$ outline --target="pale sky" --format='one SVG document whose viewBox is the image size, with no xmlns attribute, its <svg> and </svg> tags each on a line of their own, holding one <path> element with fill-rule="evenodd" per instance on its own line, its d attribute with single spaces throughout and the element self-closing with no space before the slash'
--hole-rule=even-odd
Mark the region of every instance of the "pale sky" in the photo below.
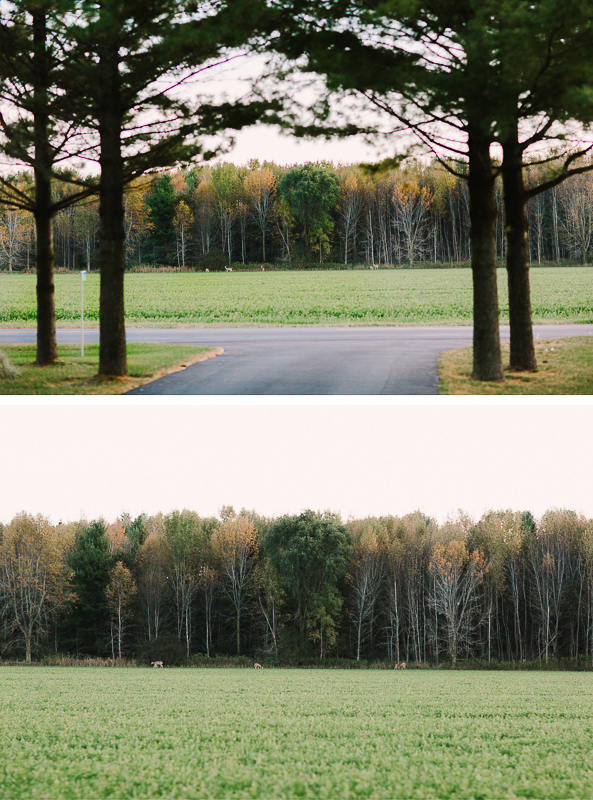
<svg viewBox="0 0 593 800">
<path fill-rule="evenodd" d="M 289 165 L 320 161 L 329 161 L 336 165 L 379 161 L 386 152 L 390 155 L 394 155 L 395 147 L 391 150 L 381 149 L 367 145 L 360 137 L 356 137 L 328 142 L 322 139 L 312 140 L 305 140 L 281 133 L 273 126 L 256 126 L 240 132 L 236 135 L 236 145 L 218 160 L 231 162 L 239 166 L 247 165 L 250 159 L 257 159 L 261 162 L 270 161 L 282 165 Z"/>
<path fill-rule="evenodd" d="M 189 508 L 204 516 L 216 515 L 223 504 L 249 508 L 268 516 L 299 512 L 307 508 L 339 512 L 342 517 L 407 513 L 418 509 L 443 521 L 460 508 L 476 519 L 487 509 L 531 510 L 537 517 L 551 507 L 569 508 L 593 518 L 593 407 L 588 400 L 547 404 L 450 402 L 369 401 L 261 402 L 223 400 L 142 404 L 118 398 L 111 402 L 61 400 L 57 402 L 3 401 L 0 406 L 2 457 L 0 464 L 0 521 L 7 522 L 20 511 L 48 516 L 53 523 L 102 516 L 109 522 L 126 510 L 133 516 Z"/>
</svg>

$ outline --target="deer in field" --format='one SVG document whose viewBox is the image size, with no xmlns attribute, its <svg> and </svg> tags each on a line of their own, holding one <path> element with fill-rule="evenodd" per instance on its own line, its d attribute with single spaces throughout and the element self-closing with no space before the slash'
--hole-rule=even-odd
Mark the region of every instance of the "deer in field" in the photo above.
<svg viewBox="0 0 593 800">
<path fill-rule="evenodd" d="M 378 270 L 379 268 L 380 267 L 376 264 L 371 264 L 370 267 L 371 270 Z"/>
<path fill-rule="evenodd" d="M 258 663 L 254 663 L 254 668 L 257 669 L 263 669 L 262 665 Z"/>
<path fill-rule="evenodd" d="M 231 267 L 226 267 L 225 265 L 225 271 L 228 272 L 232 272 L 233 270 L 233 268 Z"/>
<path fill-rule="evenodd" d="M 162 661 L 153 661 L 155 662 L 151 662 L 151 666 L 152 666 L 155 668 L 164 668 L 164 665 Z"/>
</svg>

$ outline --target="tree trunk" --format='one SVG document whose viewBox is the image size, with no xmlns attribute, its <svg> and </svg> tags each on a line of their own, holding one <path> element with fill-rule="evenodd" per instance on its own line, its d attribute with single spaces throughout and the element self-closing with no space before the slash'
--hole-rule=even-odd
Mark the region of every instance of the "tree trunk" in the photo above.
<svg viewBox="0 0 593 800">
<path fill-rule="evenodd" d="M 306 650 L 307 638 L 307 627 L 308 605 L 306 599 L 305 601 L 301 600 L 299 603 L 299 630 L 302 653 L 304 654 Z"/>
<path fill-rule="evenodd" d="M 240 655 L 240 607 L 241 606 L 237 605 L 236 614 L 236 637 L 237 651 L 237 655 Z"/>
<path fill-rule="evenodd" d="M 489 139 L 480 132 L 478 126 L 469 124 L 468 129 L 469 161 L 469 188 L 471 259 L 473 283 L 474 320 L 473 343 L 473 378 L 483 381 L 504 381 L 501 358 L 499 327 L 496 250 L 496 207 L 494 195 L 494 179 Z"/>
<path fill-rule="evenodd" d="M 34 94 L 34 163 L 35 197 L 34 213 L 36 236 L 36 283 L 37 305 L 37 342 L 36 365 L 43 366 L 55 363 L 58 357 L 57 348 L 55 314 L 54 259 L 51 197 L 51 173 L 52 161 L 48 133 L 47 95 L 48 58 L 46 50 L 46 15 L 38 11 L 33 14 L 33 31 L 34 41 L 33 68 L 35 85 Z"/>
<path fill-rule="evenodd" d="M 503 146 L 502 177 L 503 181 L 506 227 L 508 287 L 510 328 L 510 368 L 516 370 L 537 371 L 537 365 L 534 345 L 530 297 L 529 267 L 530 263 L 528 229 L 528 221 L 526 211 L 527 197 L 523 181 L 523 152 L 518 140 L 518 129 L 516 124 Z"/>
<path fill-rule="evenodd" d="M 99 375 L 112 376 L 127 376 L 127 361 L 124 304 L 124 259 L 125 242 L 123 188 L 123 161 L 121 151 L 122 114 L 120 108 L 119 62 L 117 46 L 105 39 L 101 48 L 101 71 L 102 77 L 100 119 L 99 127 L 101 152 L 100 209 L 100 338 Z"/>
</svg>

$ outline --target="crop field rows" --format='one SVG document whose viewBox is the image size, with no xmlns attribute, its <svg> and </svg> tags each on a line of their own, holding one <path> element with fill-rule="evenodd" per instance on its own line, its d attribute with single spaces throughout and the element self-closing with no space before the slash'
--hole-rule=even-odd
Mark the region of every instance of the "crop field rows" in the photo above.
<svg viewBox="0 0 593 800">
<path fill-rule="evenodd" d="M 4 667 L 0 669 L 1 714 L 0 797 L 18 800 L 44 798 L 399 798 L 543 798 L 592 797 L 593 767 L 590 758 L 593 729 L 593 698 L 590 673 L 553 673 L 313 670 L 60 668 Z"/>
<path fill-rule="evenodd" d="M 198 273 L 126 274 L 126 317 L 128 326 L 160 326 L 331 325 L 415 325 L 472 324 L 472 286 L 470 269 L 419 269 L 415 270 L 271 272 L 265 273 Z M 533 318 L 535 322 L 593 322 L 593 267 L 531 269 Z M 35 275 L 0 275 L 0 325 L 13 327 L 34 326 L 36 320 Z M 78 326 L 80 317 L 80 280 L 78 275 L 56 275 L 56 317 L 59 326 Z M 99 276 L 91 273 L 85 283 L 85 317 L 89 325 L 99 324 Z M 505 269 L 498 270 L 501 322 L 508 322 L 508 305 Z"/>
</svg>

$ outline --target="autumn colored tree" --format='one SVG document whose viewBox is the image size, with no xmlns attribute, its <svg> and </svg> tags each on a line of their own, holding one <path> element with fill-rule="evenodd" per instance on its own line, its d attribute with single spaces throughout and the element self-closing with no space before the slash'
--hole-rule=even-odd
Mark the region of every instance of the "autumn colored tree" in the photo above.
<svg viewBox="0 0 593 800">
<path fill-rule="evenodd" d="M 108 551 L 111 556 L 126 552 L 130 549 L 130 542 L 126 534 L 126 531 L 120 519 L 108 525 L 106 529 L 106 535 L 108 543 Z"/>
<path fill-rule="evenodd" d="M 364 195 L 361 189 L 358 170 L 350 168 L 344 173 L 340 174 L 340 194 L 338 202 L 338 214 L 340 222 L 340 236 L 343 242 L 344 264 L 348 264 L 352 257 L 356 258 L 358 226 L 364 205 Z"/>
<path fill-rule="evenodd" d="M 212 179 L 211 171 L 205 168 L 200 174 L 199 179 L 193 193 L 193 202 L 195 206 L 195 212 L 194 217 L 198 252 L 203 255 L 211 249 L 216 200 L 216 191 Z"/>
<path fill-rule="evenodd" d="M 470 554 L 462 541 L 454 539 L 447 544 L 436 543 L 433 548 L 429 568 L 434 579 L 429 600 L 429 604 L 443 620 L 448 652 L 455 667 L 461 646 L 469 646 L 472 642 L 472 637 L 479 623 L 478 589 L 488 568 L 488 564 L 480 551 L 476 550 Z"/>
<path fill-rule="evenodd" d="M 276 178 L 273 171 L 266 166 L 249 172 L 245 180 L 245 191 L 250 210 L 261 237 L 262 245 L 262 260 L 266 262 L 266 237 L 269 231 L 275 195 L 277 189 Z"/>
<path fill-rule="evenodd" d="M 138 589 L 130 571 L 121 561 L 117 561 L 110 573 L 105 595 L 108 610 L 110 614 L 110 632 L 112 657 L 122 659 L 123 641 L 131 620 L 133 611 L 133 603 Z"/>
<path fill-rule="evenodd" d="M 219 566 L 223 590 L 229 599 L 234 609 L 235 618 L 236 651 L 238 656 L 241 651 L 241 617 L 247 594 L 248 582 L 252 571 L 255 565 L 259 547 L 257 532 L 250 518 L 244 515 L 238 515 L 224 519 L 212 538 L 212 545 L 215 558 Z"/>
<path fill-rule="evenodd" d="M 406 181 L 401 184 L 395 184 L 393 191 L 393 224 L 395 229 L 399 234 L 404 257 L 411 265 L 425 253 L 429 231 L 428 227 L 429 211 L 432 198 L 432 192 L 428 187 L 419 185 L 416 181 Z"/>
<path fill-rule="evenodd" d="M 124 206 L 124 222 L 126 259 L 129 264 L 135 256 L 139 264 L 141 260 L 142 243 L 150 236 L 152 229 L 152 221 L 150 215 L 150 209 L 146 199 L 150 190 L 151 180 L 145 176 L 131 182 L 126 189 L 123 200 Z"/>
<path fill-rule="evenodd" d="M 189 206 L 184 199 L 179 199 L 174 213 L 173 224 L 175 235 L 177 258 L 178 266 L 185 268 L 189 236 L 193 226 L 193 215 Z"/>
<path fill-rule="evenodd" d="M 233 234 L 242 192 L 242 183 L 240 175 L 235 165 L 226 162 L 214 166 L 211 171 L 211 178 L 214 191 L 214 212 L 218 225 L 218 229 L 222 250 L 226 256 L 230 266 L 233 256 Z"/>
<path fill-rule="evenodd" d="M 69 587 L 69 574 L 65 563 L 64 548 L 56 532 L 47 519 L 40 516 L 35 517 L 22 513 L 16 517 L 3 529 L 0 544 L 0 585 L 1 613 L 6 633 L 11 638 L 15 636 L 24 643 L 26 662 L 30 663 L 34 646 L 46 637 L 59 611 L 63 609 L 71 598 Z"/>
</svg>

